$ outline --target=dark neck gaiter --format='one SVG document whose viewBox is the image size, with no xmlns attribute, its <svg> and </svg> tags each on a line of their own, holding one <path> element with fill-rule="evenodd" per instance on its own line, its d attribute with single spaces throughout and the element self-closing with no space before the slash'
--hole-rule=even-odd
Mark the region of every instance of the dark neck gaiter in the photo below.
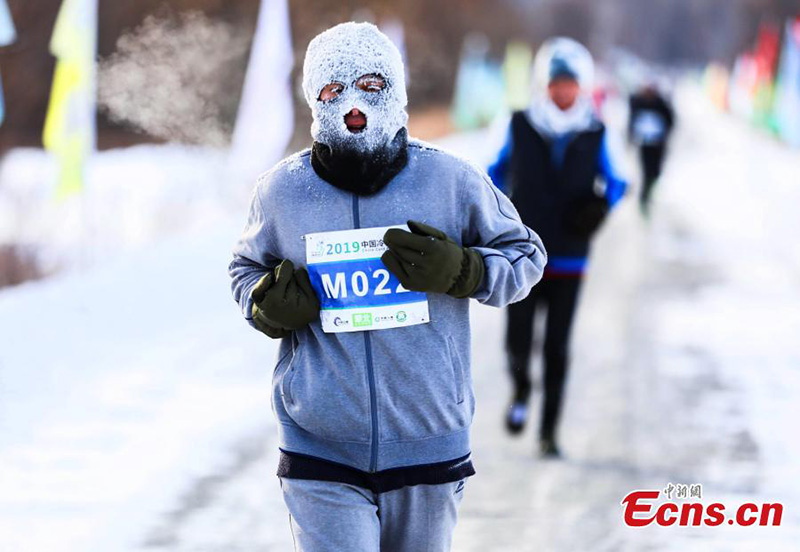
<svg viewBox="0 0 800 552">
<path fill-rule="evenodd" d="M 342 150 L 334 152 L 329 146 L 315 141 L 312 146 L 311 165 L 319 177 L 336 187 L 358 195 L 371 195 L 382 189 L 406 166 L 408 159 L 408 141 L 406 128 L 401 128 L 392 141 L 381 148 L 367 154 L 358 151 Z"/>
</svg>

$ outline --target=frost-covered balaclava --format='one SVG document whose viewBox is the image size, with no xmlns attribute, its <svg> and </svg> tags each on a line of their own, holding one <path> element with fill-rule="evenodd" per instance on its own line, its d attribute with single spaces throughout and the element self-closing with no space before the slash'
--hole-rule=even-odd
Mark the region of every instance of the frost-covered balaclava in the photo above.
<svg viewBox="0 0 800 552">
<path fill-rule="evenodd" d="M 311 132 L 315 141 L 328 146 L 334 153 L 343 150 L 358 154 L 370 155 L 386 147 L 406 125 L 408 117 L 405 109 L 407 102 L 404 66 L 400 52 L 387 36 L 372 24 L 348 22 L 337 25 L 316 36 L 308 45 L 303 68 L 303 89 L 306 100 L 312 110 L 313 120 Z M 386 87 L 379 92 L 365 92 L 356 87 L 355 82 L 360 76 L 378 74 L 385 79 Z M 354 108 L 365 114 L 367 119 L 366 128 L 358 133 L 349 132 L 343 117 Z M 318 99 L 322 88 L 331 83 L 340 83 L 344 88 L 336 98 L 325 102 Z"/>
</svg>

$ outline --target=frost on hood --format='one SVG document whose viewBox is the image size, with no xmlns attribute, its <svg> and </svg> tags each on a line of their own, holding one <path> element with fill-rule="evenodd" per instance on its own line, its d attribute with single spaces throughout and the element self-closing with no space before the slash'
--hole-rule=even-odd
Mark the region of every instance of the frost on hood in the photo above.
<svg viewBox="0 0 800 552">
<path fill-rule="evenodd" d="M 569 132 L 578 132 L 584 130 L 593 124 L 595 117 L 593 106 L 588 96 L 593 82 L 594 74 L 594 65 L 591 54 L 583 45 L 572 39 L 564 37 L 555 37 L 544 42 L 536 54 L 533 71 L 533 100 L 527 112 L 530 121 L 539 131 L 548 136 L 562 135 Z M 551 72 L 556 64 L 565 66 L 576 76 L 581 89 L 581 94 L 573 105 L 568 110 L 560 110 L 545 93 L 550 80 Z"/>
<path fill-rule="evenodd" d="M 404 67 L 401 54 L 391 40 L 372 24 L 348 22 L 337 25 L 316 36 L 308 45 L 303 68 L 303 89 L 306 100 L 312 111 L 313 121 L 311 132 L 313 139 L 325 144 L 334 150 L 341 148 L 367 152 L 374 152 L 392 140 L 398 131 L 406 125 L 408 117 L 405 109 L 407 102 Z M 355 82 L 359 77 L 371 74 L 379 74 L 386 80 L 386 87 L 379 92 L 365 92 L 356 87 Z M 367 127 L 361 132 L 353 133 L 347 129 L 344 118 L 354 107 L 366 115 Z M 322 88 L 331 83 L 339 83 L 345 87 L 336 98 L 325 102 L 318 100 Z"/>
</svg>

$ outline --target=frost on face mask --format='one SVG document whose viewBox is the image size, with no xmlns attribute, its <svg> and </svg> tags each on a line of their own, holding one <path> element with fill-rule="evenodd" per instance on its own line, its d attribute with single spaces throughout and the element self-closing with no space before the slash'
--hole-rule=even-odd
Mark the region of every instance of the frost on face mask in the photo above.
<svg viewBox="0 0 800 552">
<path fill-rule="evenodd" d="M 407 104 L 404 67 L 400 52 L 387 36 L 372 24 L 347 22 L 333 27 L 316 36 L 308 45 L 303 68 L 303 87 L 305 98 L 312 110 L 313 122 L 311 130 L 313 139 L 335 150 L 346 150 L 367 153 L 375 152 L 390 142 L 401 128 L 405 127 L 408 117 L 405 108 Z M 380 77 L 386 85 L 382 87 L 357 86 L 357 81 L 364 76 Z M 339 85 L 328 89 L 336 91 L 335 97 L 324 100 L 319 98 L 324 88 L 332 84 Z M 356 120 L 349 130 L 344 118 L 350 113 L 349 121 Z"/>
</svg>

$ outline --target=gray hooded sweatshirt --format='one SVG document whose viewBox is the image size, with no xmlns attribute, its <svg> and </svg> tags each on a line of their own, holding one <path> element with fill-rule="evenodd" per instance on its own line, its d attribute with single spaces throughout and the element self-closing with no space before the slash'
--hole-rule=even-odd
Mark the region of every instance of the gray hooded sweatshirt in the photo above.
<svg viewBox="0 0 800 552">
<path fill-rule="evenodd" d="M 457 299 L 445 294 L 428 293 L 430 323 L 390 329 L 345 333 L 324 333 L 318 321 L 282 340 L 273 377 L 273 408 L 279 423 L 280 447 L 286 451 L 308 455 L 372 472 L 451 460 L 470 454 L 469 433 L 474 407 L 470 360 L 469 299 Z M 485 279 L 471 297 L 498 308 L 523 299 L 542 275 L 547 256 L 539 237 L 521 222 L 516 209 L 480 168 L 449 153 L 412 139 L 408 145 L 408 163 L 380 192 L 364 197 L 336 188 L 320 178 L 311 167 L 309 150 L 285 159 L 258 180 L 251 203 L 247 225 L 234 250 L 234 258 L 229 268 L 233 293 L 246 319 L 251 320 L 251 292 L 258 279 L 284 259 L 290 259 L 296 267 L 306 266 L 305 235 L 309 233 L 400 225 L 411 219 L 437 227 L 458 243 L 478 251 L 485 261 Z"/>
</svg>

